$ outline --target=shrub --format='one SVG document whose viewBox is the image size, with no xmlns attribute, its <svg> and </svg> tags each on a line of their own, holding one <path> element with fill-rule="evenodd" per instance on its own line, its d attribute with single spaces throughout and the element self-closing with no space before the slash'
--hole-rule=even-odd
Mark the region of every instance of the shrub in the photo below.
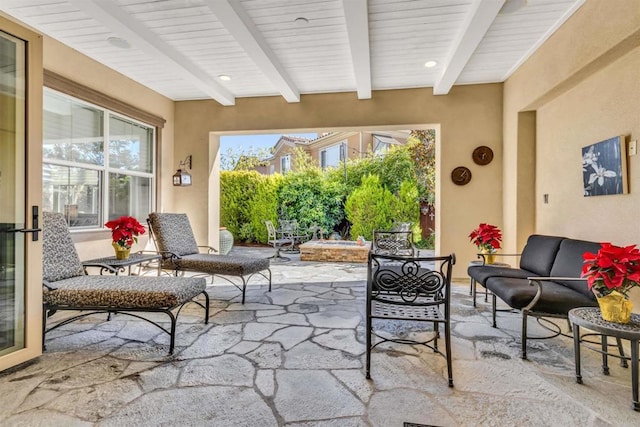
<svg viewBox="0 0 640 427">
<path fill-rule="evenodd" d="M 240 227 L 245 223 L 250 222 L 251 215 L 250 210 L 254 202 L 252 198 L 264 177 L 255 171 L 221 171 L 220 176 L 220 225 L 226 227 L 235 236 L 240 236 Z"/>
<path fill-rule="evenodd" d="M 397 211 L 397 199 L 390 191 L 382 186 L 380 182 L 380 178 L 376 175 L 367 175 L 362 179 L 362 184 L 351 193 L 347 198 L 345 205 L 345 210 L 348 220 L 352 223 L 351 232 L 351 238 L 362 236 L 369 240 L 372 240 L 374 230 L 387 230 L 392 226 L 394 216 Z"/>
<path fill-rule="evenodd" d="M 281 219 L 297 220 L 300 228 L 307 229 L 315 224 L 326 230 L 333 230 L 340 222 L 344 216 L 342 204 L 344 197 L 344 186 L 330 179 L 325 178 L 324 174 L 317 168 L 308 168 L 301 172 L 288 174 L 284 176 L 282 185 L 279 194 L 279 206 Z"/>
<path fill-rule="evenodd" d="M 267 243 L 268 239 L 268 235 L 264 221 L 269 220 L 277 223 L 279 200 L 278 195 L 282 182 L 282 176 L 278 174 L 273 175 L 264 176 L 256 190 L 253 196 L 253 202 L 250 208 L 250 222 L 252 229 L 254 240 L 260 243 Z"/>
</svg>

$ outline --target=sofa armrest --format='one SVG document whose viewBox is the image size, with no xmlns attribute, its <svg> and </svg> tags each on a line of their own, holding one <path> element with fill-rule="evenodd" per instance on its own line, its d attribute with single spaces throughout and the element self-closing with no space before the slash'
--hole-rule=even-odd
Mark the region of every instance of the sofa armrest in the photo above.
<svg viewBox="0 0 640 427">
<path fill-rule="evenodd" d="M 528 280 L 533 281 L 584 281 L 588 280 L 586 278 L 574 277 L 561 277 L 557 276 L 543 277 L 539 277 L 535 276 L 537 277 L 527 277 Z"/>
<path fill-rule="evenodd" d="M 522 255 L 520 254 L 511 254 L 495 253 L 489 254 L 481 253 L 477 253 L 477 258 L 482 260 L 483 265 L 487 264 L 486 263 L 486 258 L 484 258 L 488 255 L 498 256 L 505 257 L 517 257 Z"/>
</svg>

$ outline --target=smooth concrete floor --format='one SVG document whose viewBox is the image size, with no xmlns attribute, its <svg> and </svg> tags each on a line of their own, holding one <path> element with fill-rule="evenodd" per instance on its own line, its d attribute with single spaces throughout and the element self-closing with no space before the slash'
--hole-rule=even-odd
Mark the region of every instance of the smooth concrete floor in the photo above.
<svg viewBox="0 0 640 427">
<path fill-rule="evenodd" d="M 174 355 L 168 355 L 168 336 L 150 324 L 121 314 L 107 321 L 104 315 L 94 315 L 47 334 L 47 351 L 38 359 L 0 374 L 0 426 L 294 426 L 298 427 L 401 426 L 406 422 L 442 426 L 640 426 L 640 414 L 631 410 L 631 372 L 610 360 L 611 375 L 602 376 L 600 354 L 583 349 L 583 385 L 575 383 L 572 339 L 564 337 L 530 342 L 528 361 L 520 358 L 520 313 L 499 312 L 498 329 L 490 327 L 490 306 L 481 298 L 477 308 L 473 308 L 466 280 L 457 281 L 453 289 L 452 325 L 454 389 L 447 386 L 445 359 L 428 349 L 396 344 L 378 346 L 372 356 L 372 380 L 364 379 L 364 304 L 366 265 L 356 264 L 302 262 L 293 253 L 289 262 L 272 264 L 274 286 L 271 293 L 263 281 L 249 282 L 246 304 L 239 304 L 239 290 L 217 279 L 207 290 L 212 298 L 210 322 L 204 325 L 202 309 L 192 304 L 179 315 L 177 345 Z M 421 326 L 379 325 L 385 331 L 411 335 L 431 334 Z M 232 254 L 265 257 L 273 253 L 272 249 L 235 247 Z M 454 266 L 454 277 L 465 277 L 466 266 Z M 532 319 L 531 332 L 545 333 Z M 166 322 L 165 317 L 152 315 L 155 320 Z"/>
</svg>

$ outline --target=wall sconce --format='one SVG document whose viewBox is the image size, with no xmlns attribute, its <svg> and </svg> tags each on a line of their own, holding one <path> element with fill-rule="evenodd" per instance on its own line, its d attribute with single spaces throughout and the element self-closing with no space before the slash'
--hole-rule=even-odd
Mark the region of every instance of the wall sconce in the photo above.
<svg viewBox="0 0 640 427">
<path fill-rule="evenodd" d="M 192 156 L 188 155 L 184 160 L 185 161 L 180 161 L 178 170 L 173 176 L 173 186 L 191 186 L 192 182 L 190 173 L 188 172 L 192 167 Z"/>
</svg>

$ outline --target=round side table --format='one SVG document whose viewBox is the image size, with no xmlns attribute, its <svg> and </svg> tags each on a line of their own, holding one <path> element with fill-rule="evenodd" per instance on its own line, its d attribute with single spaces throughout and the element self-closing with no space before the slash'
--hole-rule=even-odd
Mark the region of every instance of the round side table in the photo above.
<svg viewBox="0 0 640 427">
<path fill-rule="evenodd" d="M 640 411 L 640 406 L 638 390 L 638 375 L 640 328 L 640 314 L 632 313 L 630 322 L 626 324 L 622 324 L 605 321 L 601 316 L 600 309 L 591 307 L 574 308 L 569 311 L 569 319 L 573 325 L 574 345 L 576 376 L 576 383 L 583 384 L 581 373 L 580 360 L 580 345 L 582 341 L 580 335 L 580 327 L 586 328 L 592 331 L 596 332 L 602 336 L 602 346 L 600 350 L 589 347 L 587 347 L 599 352 L 603 354 L 603 374 L 608 375 L 609 371 L 607 358 L 610 356 L 626 360 L 630 360 L 631 364 L 632 386 L 632 408 L 636 411 Z M 630 357 L 625 357 L 619 342 L 618 347 L 620 351 L 620 356 L 614 355 L 608 353 L 607 337 L 613 337 L 619 340 L 622 339 L 629 340 L 631 352 Z"/>
</svg>

